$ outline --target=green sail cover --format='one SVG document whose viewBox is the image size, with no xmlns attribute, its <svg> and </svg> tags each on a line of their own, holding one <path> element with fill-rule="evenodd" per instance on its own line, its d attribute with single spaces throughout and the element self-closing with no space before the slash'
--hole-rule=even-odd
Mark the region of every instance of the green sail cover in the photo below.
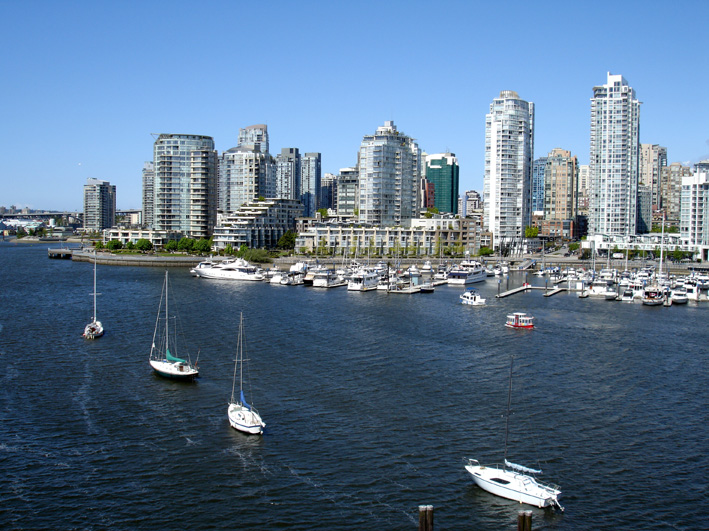
<svg viewBox="0 0 709 531">
<path fill-rule="evenodd" d="M 170 349 L 166 349 L 166 359 L 171 362 L 179 362 L 184 363 L 187 361 L 183 359 L 182 359 L 172 356 L 169 350 Z"/>
</svg>

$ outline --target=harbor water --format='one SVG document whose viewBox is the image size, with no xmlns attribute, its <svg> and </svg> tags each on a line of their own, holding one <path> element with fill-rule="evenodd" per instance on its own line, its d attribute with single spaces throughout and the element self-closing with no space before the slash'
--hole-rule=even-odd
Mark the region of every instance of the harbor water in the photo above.
<svg viewBox="0 0 709 531">
<path fill-rule="evenodd" d="M 536 290 L 496 300 L 495 293 L 528 282 L 543 286 L 545 280 L 520 273 L 474 285 L 487 299 L 487 306 L 460 305 L 461 286 L 439 286 L 433 294 L 406 295 L 197 279 L 185 268 L 171 268 L 172 307 L 178 314 L 193 362 L 199 355 L 200 379 L 189 384 L 156 377 L 147 364 L 165 270 L 158 268 L 98 266 L 98 316 L 107 333 L 91 342 L 80 336 L 92 313 L 93 264 L 47 259 L 47 245 L 0 243 L 0 501 L 0 529 L 366 529 L 411 530 L 418 528 L 418 505 L 434 505 L 436 529 L 515 530 L 519 509 L 532 509 L 494 496 L 476 487 L 463 467 L 464 456 L 495 464 L 503 460 L 510 357 L 514 356 L 508 460 L 544 470 L 543 479 L 561 485 L 564 514 L 533 509 L 534 529 L 583 530 L 694 530 L 706 527 L 709 494 L 706 409 L 709 404 L 709 303 L 652 307 L 559 294 L 549 297 Z M 240 312 L 244 315 L 250 386 L 247 390 L 267 425 L 264 436 L 246 436 L 229 427 L 226 412 L 231 390 Z M 534 331 L 512 330 L 504 326 L 506 315 L 519 310 L 535 317 Z"/>
</svg>

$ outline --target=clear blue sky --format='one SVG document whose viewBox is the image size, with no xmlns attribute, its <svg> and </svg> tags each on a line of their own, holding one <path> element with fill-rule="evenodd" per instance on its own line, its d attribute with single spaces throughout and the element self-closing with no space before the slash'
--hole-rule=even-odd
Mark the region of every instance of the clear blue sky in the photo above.
<svg viewBox="0 0 709 531">
<path fill-rule="evenodd" d="M 482 190 L 484 163 L 484 124 L 491 100 L 502 90 L 513 90 L 536 105 L 535 159 L 558 146 L 572 151 L 583 165 L 588 162 L 591 87 L 605 83 L 607 71 L 624 76 L 636 91 L 641 105 L 641 142 L 667 146 L 669 162 L 693 163 L 709 156 L 708 45 L 706 37 L 709 2 L 476 2 L 358 1 L 354 2 L 130 1 L 125 2 L 0 0 L 0 142 L 3 162 L 0 172 L 0 205 L 61 210 L 83 210 L 83 186 L 89 176 L 116 184 L 118 209 L 141 208 L 142 162 L 152 159 L 153 132 L 212 135 L 220 152 L 236 145 L 239 128 L 258 123 L 268 124 L 272 154 L 287 146 L 322 153 L 323 173 L 354 165 L 361 139 L 389 119 L 430 154 L 450 150 L 459 157 L 461 188 Z"/>
</svg>

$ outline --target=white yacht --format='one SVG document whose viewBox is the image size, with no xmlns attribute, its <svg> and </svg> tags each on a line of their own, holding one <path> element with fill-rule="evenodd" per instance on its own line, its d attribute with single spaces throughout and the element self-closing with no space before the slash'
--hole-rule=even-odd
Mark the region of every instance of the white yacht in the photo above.
<svg viewBox="0 0 709 531">
<path fill-rule="evenodd" d="M 670 299 L 672 302 L 672 304 L 684 304 L 688 303 L 689 299 L 688 294 L 686 287 L 682 286 L 678 286 L 670 291 Z"/>
<path fill-rule="evenodd" d="M 209 267 L 198 267 L 192 270 L 193 274 L 202 278 L 228 280 L 239 280 L 264 281 L 265 277 L 261 268 L 250 264 L 245 260 L 240 257 L 235 259 L 213 264 Z"/>
<path fill-rule="evenodd" d="M 365 291 L 376 290 L 379 282 L 379 275 L 375 272 L 364 268 L 360 268 L 352 275 L 347 285 L 347 291 Z"/>
<path fill-rule="evenodd" d="M 486 299 L 482 298 L 477 290 L 473 288 L 468 288 L 464 293 L 460 295 L 461 303 L 469 305 L 486 305 Z"/>
<path fill-rule="evenodd" d="M 335 270 L 324 270 L 316 272 L 313 278 L 312 285 L 313 287 L 328 288 L 338 287 L 347 285 L 347 283 L 342 276 L 338 275 Z"/>
</svg>

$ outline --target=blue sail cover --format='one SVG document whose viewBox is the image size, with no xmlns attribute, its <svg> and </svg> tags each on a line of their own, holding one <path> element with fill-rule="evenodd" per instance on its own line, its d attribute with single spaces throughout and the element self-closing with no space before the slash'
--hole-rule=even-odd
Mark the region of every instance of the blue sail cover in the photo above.
<svg viewBox="0 0 709 531">
<path fill-rule="evenodd" d="M 542 474 L 542 471 L 540 470 L 530 468 L 517 464 L 505 460 L 505 465 L 509 467 L 524 473 L 531 474 Z"/>
<path fill-rule="evenodd" d="M 241 390 L 240 395 L 241 402 L 244 407 L 248 410 L 251 410 L 251 406 L 246 402 L 243 390 Z"/>
<path fill-rule="evenodd" d="M 183 359 L 182 359 L 172 356 L 169 350 L 170 349 L 166 349 L 166 359 L 171 362 L 177 362 L 184 363 L 187 361 Z"/>
</svg>

